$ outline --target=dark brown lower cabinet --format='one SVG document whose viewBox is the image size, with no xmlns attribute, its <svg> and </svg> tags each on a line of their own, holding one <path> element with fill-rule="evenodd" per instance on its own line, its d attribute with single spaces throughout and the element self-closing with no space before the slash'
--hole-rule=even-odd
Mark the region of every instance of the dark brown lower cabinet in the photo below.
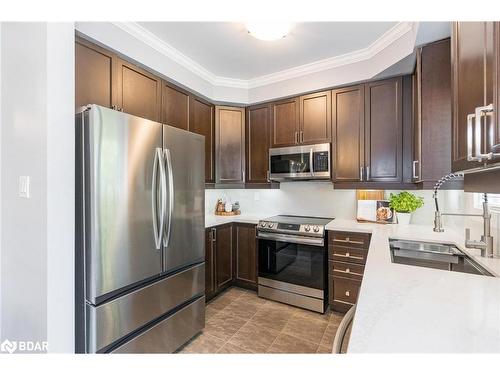
<svg viewBox="0 0 500 375">
<path fill-rule="evenodd" d="M 237 285 L 242 287 L 257 290 L 257 251 L 256 228 L 254 224 L 234 224 L 234 283 Z"/>
<path fill-rule="evenodd" d="M 257 266 L 256 233 L 256 226 L 252 224 L 239 223 L 237 224 L 226 224 L 213 227 L 206 229 L 205 248 L 206 248 L 205 265 L 205 292 L 207 301 L 214 297 L 227 288 L 232 285 L 253 290 L 257 290 Z"/>
<path fill-rule="evenodd" d="M 216 270 L 216 288 L 219 290 L 229 285 L 233 279 L 233 258 L 232 244 L 233 240 L 232 233 L 232 223 L 227 225 L 222 225 L 215 228 L 215 248 Z"/>
<path fill-rule="evenodd" d="M 215 245 L 214 247 L 215 240 L 215 236 L 214 234 L 215 228 L 207 228 L 205 232 L 205 253 L 205 294 L 207 300 L 213 297 L 216 293 L 215 268 Z"/>
<path fill-rule="evenodd" d="M 342 312 L 347 312 L 357 301 L 365 266 L 371 235 L 367 233 L 360 233 L 332 231 L 328 232 L 329 242 L 329 263 L 328 267 L 329 283 L 329 302 L 331 310 Z"/>
</svg>

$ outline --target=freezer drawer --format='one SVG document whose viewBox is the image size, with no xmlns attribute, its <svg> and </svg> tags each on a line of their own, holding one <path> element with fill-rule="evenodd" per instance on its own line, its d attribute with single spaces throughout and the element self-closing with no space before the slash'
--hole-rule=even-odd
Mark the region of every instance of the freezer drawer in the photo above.
<svg viewBox="0 0 500 375">
<path fill-rule="evenodd" d="M 152 327 L 123 345 L 112 351 L 112 353 L 172 353 L 204 328 L 205 312 L 205 298 L 201 297 L 162 321 Z"/>
<path fill-rule="evenodd" d="M 119 339 L 129 334 L 187 301 L 204 293 L 205 269 L 204 262 L 169 277 L 148 285 L 97 307 L 89 304 L 86 306 L 87 332 L 87 352 L 92 353 L 101 351 Z"/>
</svg>

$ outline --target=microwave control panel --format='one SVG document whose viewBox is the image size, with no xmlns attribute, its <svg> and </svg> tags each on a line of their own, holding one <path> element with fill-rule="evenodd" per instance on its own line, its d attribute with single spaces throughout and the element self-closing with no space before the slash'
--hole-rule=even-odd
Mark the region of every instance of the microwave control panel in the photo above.
<svg viewBox="0 0 500 375">
<path fill-rule="evenodd" d="M 313 168 L 314 172 L 328 172 L 329 170 L 329 153 L 326 151 L 322 151 L 320 152 L 314 152 L 313 155 Z"/>
</svg>

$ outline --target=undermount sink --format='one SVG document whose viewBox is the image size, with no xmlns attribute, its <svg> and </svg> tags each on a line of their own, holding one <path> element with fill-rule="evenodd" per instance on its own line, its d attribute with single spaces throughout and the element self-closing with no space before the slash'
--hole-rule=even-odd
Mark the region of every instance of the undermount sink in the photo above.
<svg viewBox="0 0 500 375">
<path fill-rule="evenodd" d="M 454 245 L 394 239 L 389 239 L 391 255 L 391 259 L 393 263 L 438 269 L 456 272 L 460 272 L 488 276 L 494 276 L 474 260 L 455 246 Z"/>
</svg>

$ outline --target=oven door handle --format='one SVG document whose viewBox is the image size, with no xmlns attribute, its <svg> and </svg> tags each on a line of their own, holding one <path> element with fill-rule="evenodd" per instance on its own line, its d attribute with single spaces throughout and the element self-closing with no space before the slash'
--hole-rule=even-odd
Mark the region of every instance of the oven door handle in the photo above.
<svg viewBox="0 0 500 375">
<path fill-rule="evenodd" d="M 256 235 L 258 239 L 274 240 L 282 242 L 285 242 L 301 244 L 324 247 L 324 238 L 316 238 L 300 236 L 292 235 L 281 234 L 275 233 L 260 232 Z"/>
</svg>

